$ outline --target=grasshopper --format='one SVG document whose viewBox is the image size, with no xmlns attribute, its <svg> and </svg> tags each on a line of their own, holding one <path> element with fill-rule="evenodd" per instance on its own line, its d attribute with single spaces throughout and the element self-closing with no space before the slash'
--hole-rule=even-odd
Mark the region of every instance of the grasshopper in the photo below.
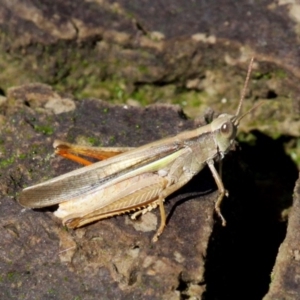
<svg viewBox="0 0 300 300">
<path fill-rule="evenodd" d="M 228 196 L 214 163 L 222 159 L 229 150 L 236 136 L 240 120 L 254 108 L 240 117 L 240 114 L 251 72 L 253 61 L 253 57 L 248 68 L 248 72 L 235 115 L 221 114 L 209 124 L 183 133 L 135 148 L 107 148 L 87 147 L 56 141 L 54 143 L 55 152 L 60 155 L 86 165 L 85 167 L 78 169 L 36 185 L 24 189 L 20 195 L 19 202 L 23 207 L 38 208 L 59 204 L 59 208 L 54 214 L 62 220 L 63 224 L 70 228 L 76 228 L 101 219 L 133 211 L 132 219 L 159 206 L 161 219 L 160 224 L 152 240 L 155 242 L 162 233 L 166 223 L 166 215 L 164 207 L 164 202 L 167 197 L 183 186 L 207 165 L 211 171 L 220 192 L 215 204 L 215 210 L 225 227 L 226 222 L 220 208 L 224 195 Z M 91 156 L 103 160 L 93 164 L 77 155 Z"/>
</svg>

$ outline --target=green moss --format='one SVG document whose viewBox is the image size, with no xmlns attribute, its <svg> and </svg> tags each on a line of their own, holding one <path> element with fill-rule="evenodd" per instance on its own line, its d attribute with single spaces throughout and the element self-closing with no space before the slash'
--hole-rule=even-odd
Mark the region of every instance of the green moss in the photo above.
<svg viewBox="0 0 300 300">
<path fill-rule="evenodd" d="M 124 84 L 122 80 L 113 80 L 101 81 L 99 79 L 95 79 L 89 80 L 88 85 L 86 81 L 82 86 L 84 86 L 81 91 L 76 92 L 76 97 L 81 98 L 88 98 L 92 97 L 99 98 L 103 100 L 108 100 L 115 103 L 123 103 L 127 100 L 129 95 L 127 91 L 126 85 Z"/>
<path fill-rule="evenodd" d="M 256 146 L 255 145 L 257 141 L 257 137 L 253 134 L 251 133 L 239 132 L 237 136 L 237 140 L 239 140 L 241 142 L 246 143 L 252 146 Z"/>
<path fill-rule="evenodd" d="M 258 71 L 252 73 L 252 78 L 258 80 L 267 79 L 271 79 L 272 77 L 272 73 L 268 72 L 269 73 L 256 72 Z"/>
<path fill-rule="evenodd" d="M 298 167 L 299 170 L 300 168 L 300 138 L 296 138 L 289 141 L 289 142 L 284 145 L 285 151 L 288 154 Z"/>
<path fill-rule="evenodd" d="M 87 140 L 90 145 L 94 146 L 98 145 L 99 142 L 97 138 L 92 137 L 88 137 Z"/>
<path fill-rule="evenodd" d="M 280 70 L 275 71 L 275 73 L 274 73 L 277 78 L 279 79 L 283 79 L 287 78 L 287 73 L 283 70 L 282 69 Z"/>
<path fill-rule="evenodd" d="M 51 295 L 57 294 L 56 293 L 55 289 L 51 288 L 47 290 L 47 293 Z"/>
<path fill-rule="evenodd" d="M 115 86 L 113 90 L 113 98 L 120 99 L 118 100 L 123 100 L 124 98 L 125 92 L 123 88 L 124 87 L 119 86 Z"/>
<path fill-rule="evenodd" d="M 112 144 L 114 144 L 116 141 L 116 137 L 115 136 L 111 136 L 109 139 L 109 143 Z"/>
<path fill-rule="evenodd" d="M 142 90 L 139 89 L 135 91 L 131 96 L 131 98 L 135 100 L 139 103 L 145 106 L 146 105 L 148 104 L 147 97 L 148 99 L 148 96 L 146 92 Z"/>
<path fill-rule="evenodd" d="M 163 86 L 156 86 L 148 84 L 139 87 L 134 90 L 129 97 L 134 100 L 145 106 L 150 104 L 159 102 L 168 103 L 176 103 L 176 86 L 172 84 L 167 85 Z"/>
<path fill-rule="evenodd" d="M 207 101 L 208 97 L 207 93 L 203 92 L 199 92 L 191 90 L 187 90 L 183 92 L 178 94 L 177 94 L 174 100 L 174 103 L 179 105 L 184 108 L 185 113 L 190 116 L 194 117 L 198 116 L 200 111 L 201 111 L 203 105 L 208 106 Z"/>
<path fill-rule="evenodd" d="M 139 72 L 143 73 L 146 74 L 144 73 L 149 73 L 149 68 L 146 66 L 138 66 L 138 68 Z"/>
<path fill-rule="evenodd" d="M 37 132 L 42 133 L 46 135 L 52 135 L 54 131 L 54 129 L 52 127 L 44 125 L 35 125 L 34 128 Z"/>
<path fill-rule="evenodd" d="M 8 272 L 7 275 L 7 279 L 12 282 L 13 280 L 14 282 L 17 278 L 18 273 L 17 275 L 17 273 L 12 271 L 13 272 Z"/>
<path fill-rule="evenodd" d="M 15 158 L 13 157 L 11 157 L 0 161 L 0 166 L 1 168 L 5 168 L 13 164 L 15 160 Z"/>
<path fill-rule="evenodd" d="M 19 154 L 18 157 L 20 159 L 24 159 L 28 156 L 27 155 L 23 153 L 24 154 Z"/>
</svg>

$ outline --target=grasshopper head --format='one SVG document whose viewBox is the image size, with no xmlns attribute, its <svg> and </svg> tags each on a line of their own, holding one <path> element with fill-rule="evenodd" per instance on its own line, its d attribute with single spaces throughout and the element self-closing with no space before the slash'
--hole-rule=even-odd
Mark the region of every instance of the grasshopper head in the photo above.
<svg viewBox="0 0 300 300">
<path fill-rule="evenodd" d="M 236 136 L 239 123 L 239 119 L 235 116 L 227 114 L 221 114 L 220 116 L 211 123 L 212 132 L 214 133 L 214 138 L 216 143 L 218 147 L 218 149 L 222 157 L 227 153 L 231 146 Z"/>
<path fill-rule="evenodd" d="M 220 153 L 222 158 L 230 148 L 236 136 L 240 120 L 254 109 L 259 106 L 252 107 L 249 111 L 244 114 L 240 116 L 240 113 L 245 96 L 253 64 L 254 58 L 252 58 L 249 65 L 247 75 L 237 110 L 235 115 L 223 114 L 219 115 L 217 119 L 214 120 L 211 124 L 212 132 L 214 132 L 214 137 Z"/>
</svg>

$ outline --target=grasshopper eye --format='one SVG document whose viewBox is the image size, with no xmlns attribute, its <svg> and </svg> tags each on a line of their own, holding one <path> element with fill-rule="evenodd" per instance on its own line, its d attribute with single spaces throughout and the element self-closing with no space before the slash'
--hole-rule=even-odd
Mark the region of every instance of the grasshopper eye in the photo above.
<svg viewBox="0 0 300 300">
<path fill-rule="evenodd" d="M 234 127 L 232 123 L 231 122 L 227 122 L 223 124 L 222 125 L 220 130 L 222 134 L 222 135 L 229 136 L 233 135 Z"/>
</svg>

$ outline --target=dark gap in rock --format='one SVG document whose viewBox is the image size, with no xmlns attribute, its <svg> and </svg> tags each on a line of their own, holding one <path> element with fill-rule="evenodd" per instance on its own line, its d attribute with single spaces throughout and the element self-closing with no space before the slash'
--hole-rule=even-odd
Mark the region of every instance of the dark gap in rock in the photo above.
<svg viewBox="0 0 300 300">
<path fill-rule="evenodd" d="M 272 271 L 279 247 L 285 237 L 287 224 L 281 217 L 282 211 L 291 205 L 294 185 L 298 175 L 297 167 L 284 150 L 284 144 L 288 142 L 290 137 L 284 136 L 275 140 L 258 131 L 252 131 L 256 141 L 252 145 L 240 143 L 241 150 L 228 155 L 228 159 L 225 158 L 223 169 L 223 181 L 226 188 L 229 192 L 229 198 L 225 198 L 222 207 L 222 212 L 227 221 L 227 227 L 222 227 L 217 221 L 208 247 L 205 278 L 207 289 L 203 299 L 261 299 L 268 292 Z"/>
<path fill-rule="evenodd" d="M 278 98 L 276 97 L 278 96 L 276 92 L 272 90 L 269 90 L 267 93 L 267 97 L 265 98 L 270 99 Z"/>
<path fill-rule="evenodd" d="M 179 279 L 178 278 L 179 283 L 176 289 L 176 291 L 179 291 L 180 293 L 180 299 L 182 300 L 189 299 L 189 296 L 187 295 L 185 295 L 185 291 L 189 290 L 188 289 L 188 283 L 182 278 L 182 274 L 180 274 Z"/>
</svg>

